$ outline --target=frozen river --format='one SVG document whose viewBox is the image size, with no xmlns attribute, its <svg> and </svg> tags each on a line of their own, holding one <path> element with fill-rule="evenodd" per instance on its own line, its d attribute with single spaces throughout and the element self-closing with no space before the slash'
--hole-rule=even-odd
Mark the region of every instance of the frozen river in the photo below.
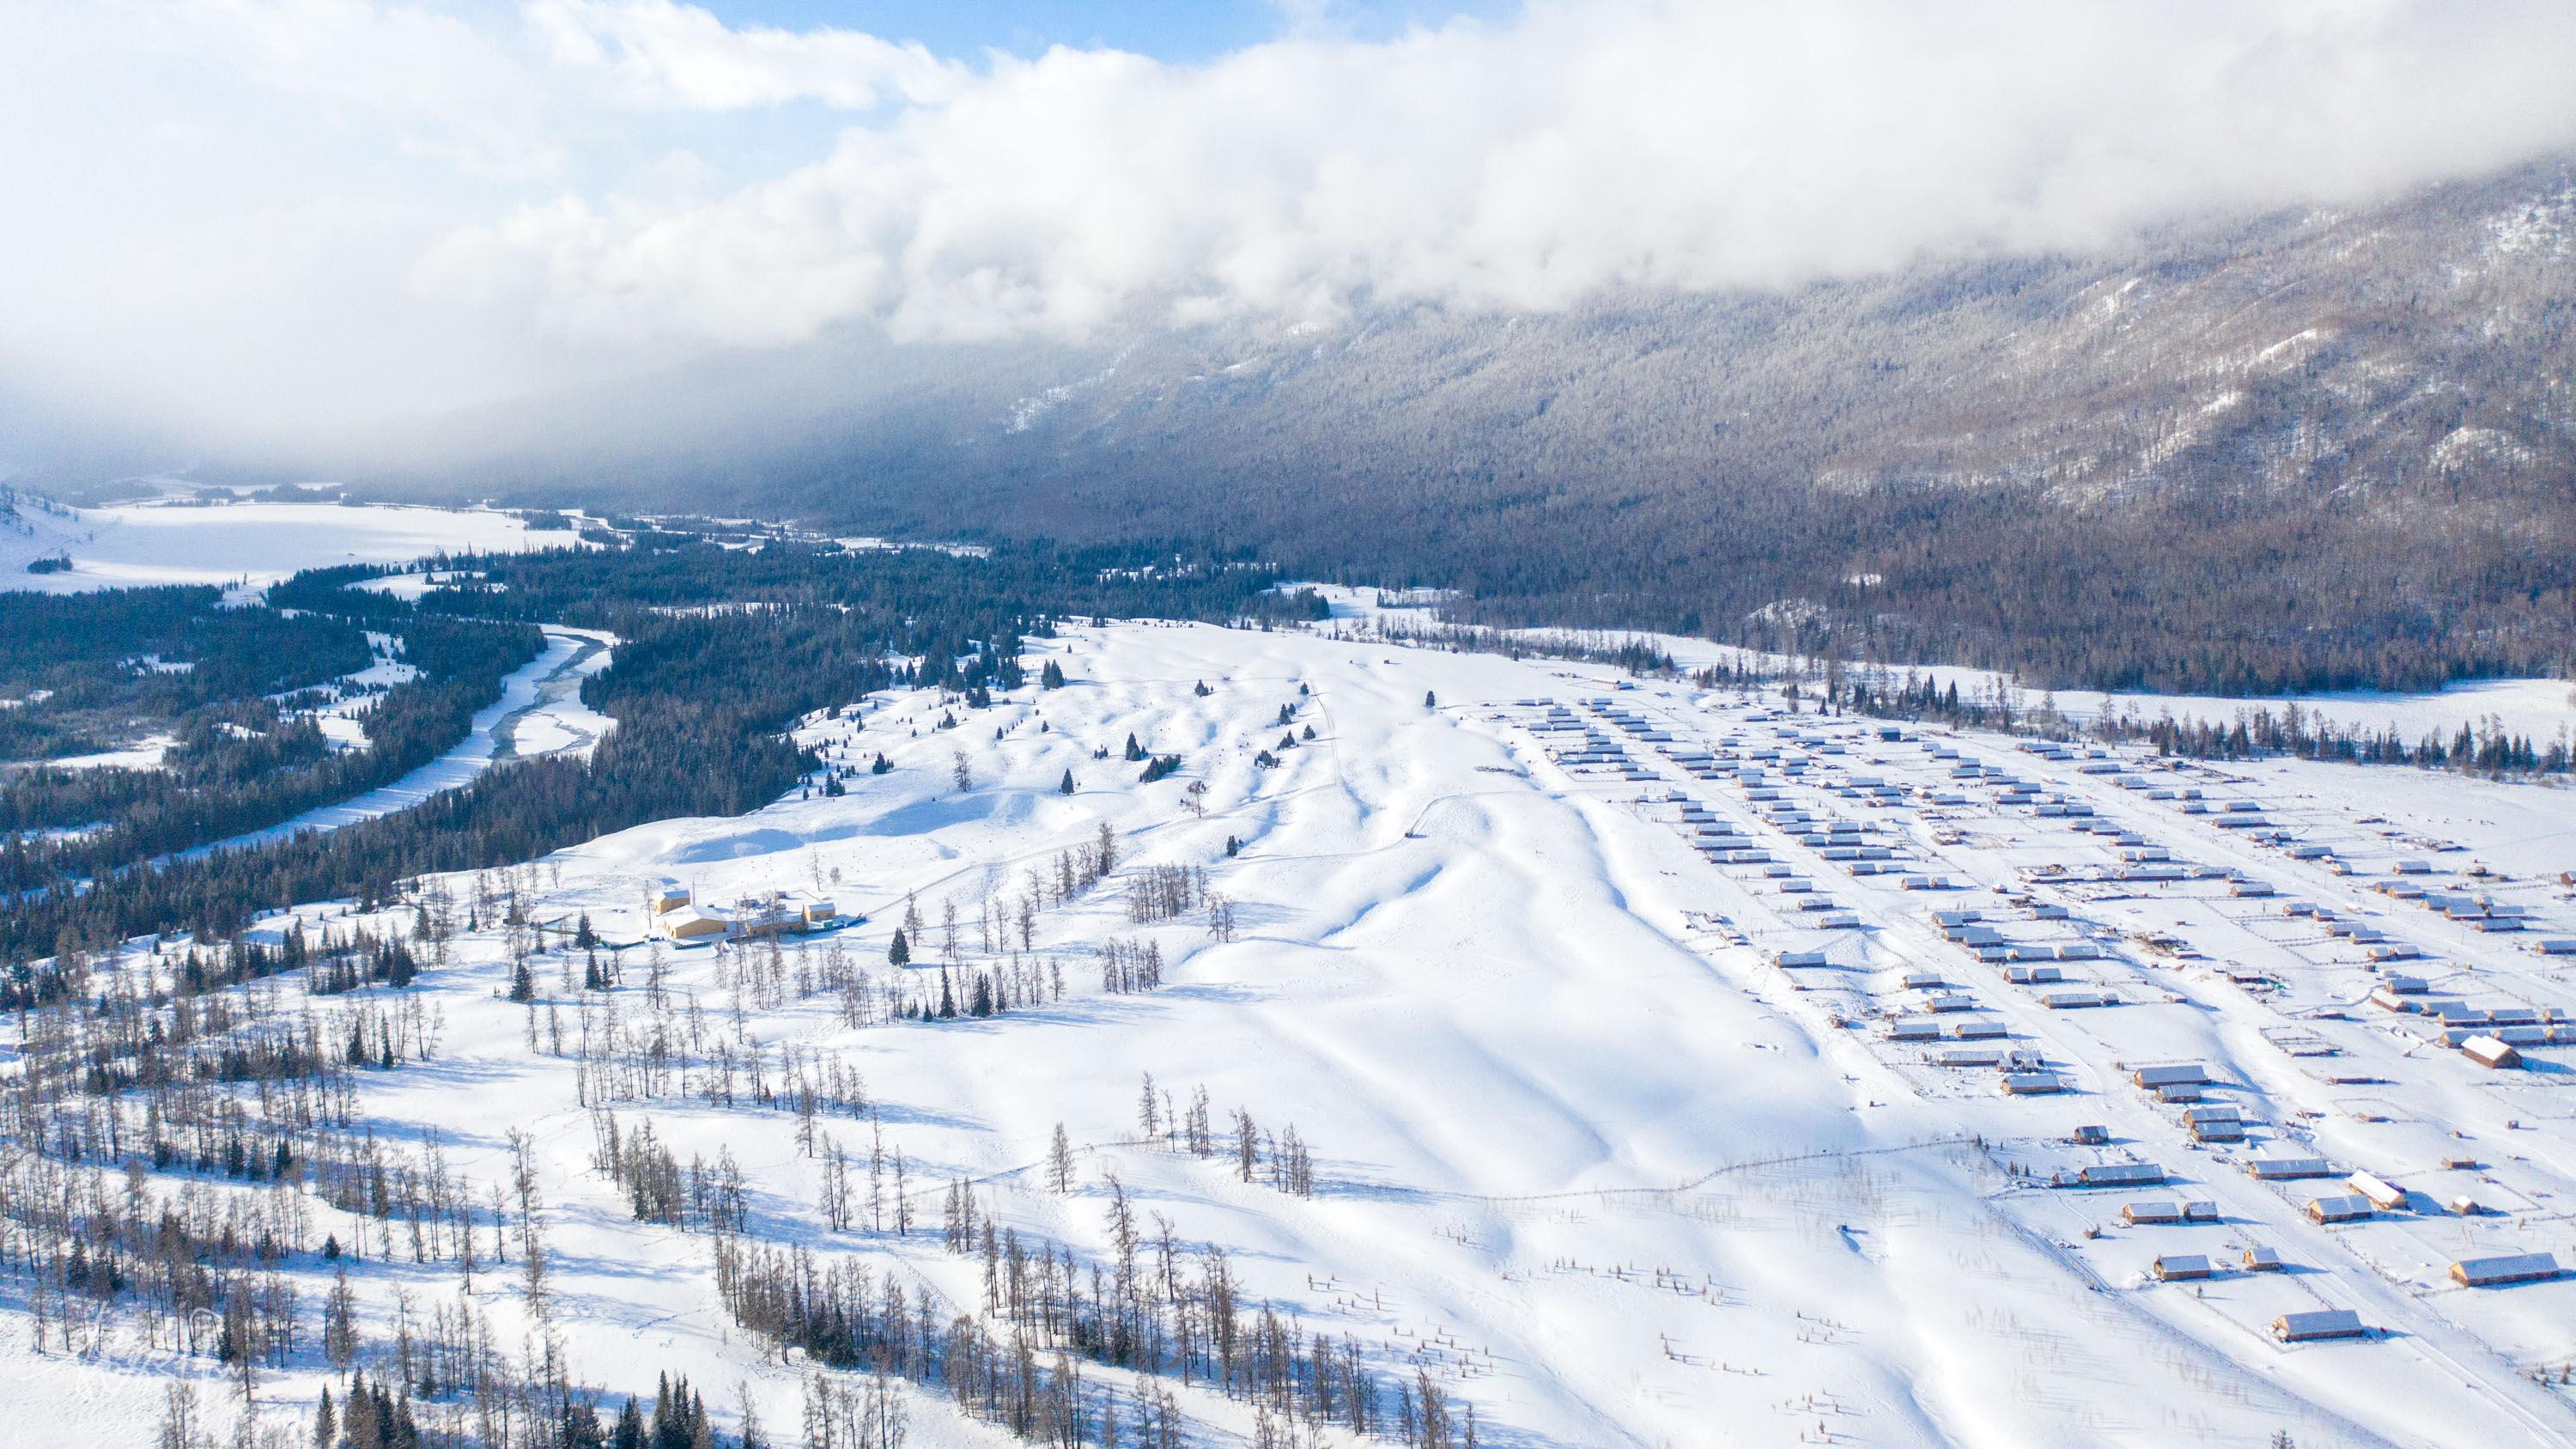
<svg viewBox="0 0 2576 1449">
<path fill-rule="evenodd" d="M 276 826 L 219 841 L 199 851 L 254 845 L 287 838 L 301 831 L 333 829 L 415 806 L 437 793 L 469 783 L 498 761 L 564 754 L 586 756 L 613 726 L 612 719 L 589 708 L 580 698 L 580 684 L 611 662 L 614 637 L 604 632 L 545 625 L 546 648 L 535 660 L 506 677 L 501 697 L 476 715 L 466 738 L 446 754 L 393 783 L 341 803 L 308 811 Z"/>
</svg>

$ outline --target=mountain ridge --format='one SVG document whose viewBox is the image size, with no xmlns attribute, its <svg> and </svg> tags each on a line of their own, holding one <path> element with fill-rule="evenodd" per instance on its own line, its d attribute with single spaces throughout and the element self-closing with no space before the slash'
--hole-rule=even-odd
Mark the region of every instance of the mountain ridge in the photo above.
<svg viewBox="0 0 2576 1449">
<path fill-rule="evenodd" d="M 1319 579 L 1460 588 L 1459 617 L 1488 622 L 1661 627 L 1775 648 L 2005 668 L 2039 684 L 2236 692 L 2429 684 L 2476 673 L 2563 673 L 2576 658 L 2576 404 L 2569 399 L 2576 172 L 2556 158 L 2359 207 L 2183 222 L 2093 254 L 1930 259 L 1898 272 L 1770 292 L 1608 296 L 1562 312 L 1508 315 L 1362 306 L 1337 322 L 1124 327 L 1085 340 L 900 346 L 857 335 L 437 422 L 347 472 L 374 492 L 798 516 L 855 532 L 971 538 L 1161 539 L 1265 558 Z"/>
</svg>

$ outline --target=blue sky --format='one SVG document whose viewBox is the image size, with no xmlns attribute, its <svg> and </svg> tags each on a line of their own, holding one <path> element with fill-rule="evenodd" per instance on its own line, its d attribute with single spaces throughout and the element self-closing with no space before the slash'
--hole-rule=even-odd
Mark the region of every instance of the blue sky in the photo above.
<svg viewBox="0 0 2576 1449">
<path fill-rule="evenodd" d="M 1055 44 L 1113 47 L 1176 63 L 1199 62 L 1280 36 L 1291 28 L 1290 8 L 1269 0 L 968 0 L 701 0 L 708 9 L 733 25 L 760 24 L 799 30 L 827 25 L 899 40 L 918 40 L 942 55 L 971 56 L 990 47 L 1028 56 Z M 1460 14 L 1497 19 L 1518 9 L 1514 0 L 1333 0 L 1323 8 L 1325 27 L 1333 34 L 1356 39 L 1381 38 L 1415 24 L 1436 25 Z"/>
</svg>

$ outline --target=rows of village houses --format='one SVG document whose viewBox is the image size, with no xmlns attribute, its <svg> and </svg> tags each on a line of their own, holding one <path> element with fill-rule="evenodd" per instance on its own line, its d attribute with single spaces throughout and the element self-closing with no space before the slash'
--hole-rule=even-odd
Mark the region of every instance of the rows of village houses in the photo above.
<svg viewBox="0 0 2576 1449">
<path fill-rule="evenodd" d="M 841 913 L 832 901 L 786 890 L 740 897 L 730 908 L 719 909 L 696 901 L 690 888 L 666 879 L 648 889 L 644 903 L 650 937 L 680 946 L 707 945 L 722 941 L 829 930 L 857 922 Z"/>
<path fill-rule="evenodd" d="M 2285 1262 L 2286 1243 L 2317 1259 L 2335 1233 L 2398 1233 L 2350 1248 L 2342 1274 L 2377 1272 L 2420 1301 L 2443 1290 L 2545 1292 L 2515 1313 L 2445 1309 L 2509 1358 L 2550 1334 L 2513 1320 L 2575 1321 L 2576 1287 L 2544 1240 L 2567 1227 L 2556 1151 L 2520 1150 L 2514 1136 L 2563 1132 L 2576 1111 L 2576 1081 L 2547 1049 L 2576 1045 L 2558 962 L 2576 953 L 2567 877 L 2462 860 L 2455 844 L 2267 786 L 2252 775 L 2120 749 L 2028 742 L 1811 714 L 1756 700 L 1623 686 L 1609 697 L 1519 700 L 1495 713 L 1573 785 L 1648 786 L 1632 803 L 1673 824 L 1732 886 L 1735 909 L 1700 915 L 1713 952 L 1751 950 L 1821 1027 L 1851 1031 L 1930 1098 L 1984 1092 L 2026 1103 L 2025 1184 L 2056 1209 L 2018 1209 L 2110 1280 L 2193 1284 L 2193 1297 L 2284 1343 L 2381 1334 L 2363 1308 L 2401 1301 L 2375 1289 L 2339 1294 L 2315 1262 Z M 2220 1060 L 2214 1015 L 2257 1023 L 2265 1060 Z M 2352 1100 L 2394 1086 L 2401 1064 L 2433 1089 L 2402 1110 Z M 2507 1077 L 2525 1108 L 2495 1106 Z M 2462 1226 L 2442 1250 L 2433 1222 Z"/>
</svg>

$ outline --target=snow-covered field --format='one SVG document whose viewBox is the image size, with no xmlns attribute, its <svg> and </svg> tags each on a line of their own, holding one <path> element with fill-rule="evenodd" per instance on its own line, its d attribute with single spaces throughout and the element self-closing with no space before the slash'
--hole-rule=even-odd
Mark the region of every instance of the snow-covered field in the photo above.
<svg viewBox="0 0 2576 1449">
<path fill-rule="evenodd" d="M 1223 1247 L 1246 1294 L 1474 1404 L 1483 1441 L 1504 1445 L 1911 1444 L 2336 1445 L 2576 1442 L 2565 1369 L 2576 1357 L 2576 1280 L 2464 1289 L 2443 1274 L 2461 1256 L 2548 1251 L 2576 1267 L 2576 1048 L 2546 1044 L 2576 985 L 2537 941 L 2576 936 L 2576 812 L 2564 790 L 2359 767 L 2037 757 L 2007 740 L 1775 713 L 1770 700 L 1616 683 L 1609 670 L 1216 627 L 1121 624 L 1041 641 L 1073 683 L 978 712 L 903 693 L 804 732 L 847 764 L 884 752 L 898 768 L 737 819 L 666 821 L 593 842 L 519 874 L 536 916 L 640 943 L 647 887 L 677 881 L 714 906 L 775 889 L 827 897 L 868 923 L 785 945 L 782 977 L 761 985 L 760 947 L 666 949 L 668 1013 L 646 1002 L 652 945 L 625 946 L 617 990 L 581 993 L 578 956 L 537 960 L 546 1006 L 508 1003 L 504 937 L 488 918 L 412 989 L 444 1022 L 432 1060 L 365 1078 L 364 1110 L 379 1136 L 408 1145 L 435 1126 L 451 1168 L 484 1185 L 508 1177 L 507 1130 L 535 1134 L 559 1329 L 577 1373 L 622 1395 L 683 1368 L 728 1418 L 740 1382 L 777 1439 L 795 1443 L 804 1366 L 750 1343 L 715 1304 L 707 1236 L 643 1224 L 597 1172 L 578 1040 L 656 1024 L 785 1071 L 853 1070 L 908 1178 L 915 1230 L 897 1234 L 888 1202 L 834 1232 L 793 1112 L 677 1094 L 612 1104 L 629 1132 L 646 1119 L 682 1160 L 729 1151 L 750 1176 L 751 1233 L 928 1286 L 946 1315 L 982 1306 L 982 1263 L 939 1247 L 940 1199 L 962 1175 L 1001 1224 L 1104 1264 L 1113 1187 L 1184 1247 Z M 988 1019 L 847 1025 L 841 998 L 794 988 L 837 945 L 886 987 L 935 992 L 951 904 L 962 966 L 1009 964 L 1019 927 L 988 925 L 1108 826 L 1120 861 L 1105 881 L 1035 913 L 1022 966 L 1061 967 L 1063 990 Z M 14 1314 L 0 1347 L 19 1442 L 142 1442 L 172 1360 L 120 1340 L 92 1362 L 37 1361 Z M 1286 1193 L 1141 1129 L 1143 1076 L 1185 1108 L 1196 1091 L 1312 1148 L 1314 1195 Z M 398 1288 L 418 1315 L 457 1299 L 453 1265 L 374 1260 L 380 1229 L 314 1202 L 314 1231 L 370 1245 L 360 1282 L 375 1343 L 388 1341 Z M 2490 1071 L 2447 1045 L 2441 1017 L 2369 1004 L 2401 975 L 2426 985 L 2395 1000 L 2530 1015 L 2522 1068 Z M 1237 923 L 1220 942 L 1205 908 L 1142 924 L 1129 911 L 1154 865 L 1200 868 Z M 2131 1084 L 2142 1065 L 2205 1066 L 2204 1104 L 2236 1107 L 2243 1140 L 2196 1142 L 2180 1104 Z M 2404 1205 L 2329 1228 L 2301 1211 L 2359 1169 L 2399 1187 Z M 1160 949 L 1165 987 L 1107 994 L 1095 951 L 1111 940 Z M 922 1394 L 910 1414 L 915 1445 L 1004 1443 L 1003 1435 Z M 2369 1337 L 2282 1345 L 2268 1331 L 2280 1313 L 2354 1308 Z M 1177 1390 L 1204 1443 L 1250 1433 L 1251 1410 L 1199 1387 Z M 513 1345 L 527 1315 L 505 1270 L 478 1279 L 475 1301 Z M 2165 1181 L 2100 1189 L 2051 1182 L 2115 1163 L 2154 1164 Z M 323 1381 L 310 1355 L 262 1389 L 284 1415 Z M 2249 1160 L 2312 1153 L 2334 1177 L 2259 1181 Z M 2214 1220 L 2128 1225 L 2126 1205 L 2214 1203 Z M 1151 786 L 1119 755 L 1128 735 L 1183 767 Z M 1077 1161 L 1071 1192 L 1053 1192 L 1045 1163 L 1059 1122 Z M 2218 1266 L 2204 1282 L 2157 1282 L 2155 1260 L 2189 1253 Z M 901 972 L 885 956 L 908 900 L 927 919 Z M 827 1110 L 820 1132 L 867 1157 L 870 1122 Z M 2511 932 L 2456 919 L 2473 900 L 2529 912 Z M 288 1263 L 310 1304 L 329 1281 L 307 1252 Z M 2249 1248 L 2275 1249 L 2285 1271 L 2240 1271 Z M 2061 981 L 2014 984 L 2044 956 Z M 2078 988 L 2106 1005 L 2045 1005 Z"/>
<path fill-rule="evenodd" d="M 71 519 L 26 507 L 18 516 L 29 531 L 0 530 L 0 588 L 70 594 L 108 588 L 195 584 L 261 589 L 304 569 L 361 563 L 400 563 L 440 552 L 514 552 L 574 544 L 574 533 L 532 532 L 514 515 L 480 510 L 301 503 L 238 503 L 208 506 L 163 502 L 84 509 Z M 67 554 L 74 566 L 64 573 L 29 574 L 29 562 Z"/>
</svg>

